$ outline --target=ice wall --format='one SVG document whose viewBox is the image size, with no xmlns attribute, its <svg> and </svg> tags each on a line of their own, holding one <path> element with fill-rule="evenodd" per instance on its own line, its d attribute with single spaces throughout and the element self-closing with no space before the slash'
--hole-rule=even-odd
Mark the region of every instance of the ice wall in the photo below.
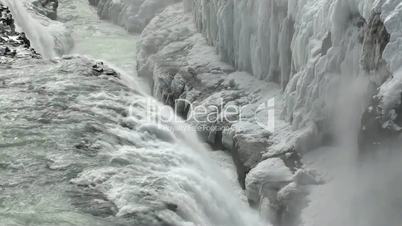
<svg viewBox="0 0 402 226">
<path fill-rule="evenodd" d="M 375 59 L 364 56 L 363 44 L 369 37 L 367 33 L 368 24 L 373 14 L 381 14 L 381 19 L 385 21 L 386 28 L 391 32 L 391 43 L 384 52 L 384 58 L 387 64 L 391 66 L 391 72 L 397 76 L 381 87 L 381 95 L 388 97 L 384 99 L 384 105 L 389 106 L 391 101 L 394 106 L 400 99 L 400 82 L 394 82 L 398 79 L 398 68 L 400 56 L 396 56 L 400 34 L 400 22 L 400 11 L 395 9 L 401 8 L 401 1 L 349 0 L 257 0 L 253 1 L 241 0 L 185 0 L 187 4 L 192 6 L 192 10 L 197 27 L 205 36 L 210 44 L 215 46 L 223 60 L 233 65 L 239 70 L 246 71 L 261 79 L 281 84 L 286 101 L 286 105 L 283 111 L 283 117 L 293 124 L 294 129 L 309 128 L 309 133 L 301 149 L 312 147 L 317 140 L 322 141 L 327 135 L 332 133 L 332 126 L 330 120 L 343 106 L 333 98 L 339 94 L 341 83 L 360 76 L 367 78 L 378 86 L 382 84 L 383 80 L 378 81 L 378 77 L 389 77 L 389 74 L 379 76 L 376 70 L 366 70 L 362 63 L 376 65 Z M 376 42 L 364 47 L 378 52 L 377 59 L 382 57 L 382 52 Z M 320 139 L 310 139 L 320 134 Z"/>
</svg>

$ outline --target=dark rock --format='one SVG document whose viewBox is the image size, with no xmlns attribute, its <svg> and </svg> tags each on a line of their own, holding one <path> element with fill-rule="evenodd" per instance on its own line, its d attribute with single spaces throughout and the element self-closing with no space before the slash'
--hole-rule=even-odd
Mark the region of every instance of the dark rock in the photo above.
<svg viewBox="0 0 402 226">
<path fill-rule="evenodd" d="M 111 76 L 118 78 L 119 78 L 119 76 L 117 72 L 112 69 L 106 69 L 105 72 L 106 75 Z"/>
<path fill-rule="evenodd" d="M 322 56 L 326 55 L 328 51 L 332 46 L 332 43 L 331 32 L 328 32 L 327 35 L 322 42 L 321 53 Z"/>
<path fill-rule="evenodd" d="M 368 72 L 377 71 L 386 64 L 382 57 L 383 52 L 390 39 L 390 35 L 387 31 L 385 26 L 381 19 L 380 13 L 373 13 L 364 29 L 363 52 L 362 51 L 361 63 L 364 70 Z"/>
<path fill-rule="evenodd" d="M 178 208 L 178 205 L 173 203 L 166 203 L 166 208 L 174 212 L 176 212 Z"/>
</svg>

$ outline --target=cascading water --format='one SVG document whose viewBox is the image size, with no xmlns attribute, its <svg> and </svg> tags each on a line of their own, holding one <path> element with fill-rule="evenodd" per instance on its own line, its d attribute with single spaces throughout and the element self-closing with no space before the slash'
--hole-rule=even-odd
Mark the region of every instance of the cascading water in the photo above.
<svg viewBox="0 0 402 226">
<path fill-rule="evenodd" d="M 43 60 L 23 60 L 15 62 L 12 67 L 4 69 L 0 79 L 7 85 L 0 94 L 0 119 L 6 119 L 0 128 L 0 174 L 2 179 L 0 189 L 0 225 L 69 226 L 73 225 L 104 226 L 116 225 L 155 226 L 177 225 L 190 226 L 224 226 L 267 225 L 235 194 L 231 194 L 232 187 L 206 153 L 208 148 L 198 141 L 197 135 L 181 122 L 162 124 L 147 116 L 155 112 L 149 112 L 147 105 L 151 105 L 155 109 L 162 108 L 160 104 L 144 94 L 129 76 L 133 64 L 128 63 L 127 57 L 133 57 L 135 45 L 128 41 L 129 34 L 121 38 L 128 40 L 119 48 L 114 43 L 122 41 L 115 36 L 116 29 L 109 24 L 106 30 L 99 30 L 102 26 L 92 26 L 90 21 L 96 21 L 94 13 L 79 17 L 73 14 L 67 25 L 88 29 L 84 34 L 89 36 L 76 36 L 74 53 L 85 54 L 98 58 L 104 58 L 122 67 L 125 74 L 119 78 L 103 76 L 97 77 L 92 75 L 92 61 L 78 56 L 49 61 Z M 18 15 L 22 29 L 33 29 L 41 32 L 34 21 L 24 21 L 28 16 L 22 4 L 12 1 L 8 5 Z M 74 6 L 84 7 L 84 0 L 61 1 L 60 15 L 68 17 L 68 11 L 63 11 L 64 3 L 74 11 Z M 157 117 L 171 114 L 171 110 L 156 113 Z M 86 8 L 75 11 L 84 14 Z M 104 33 L 108 35 L 108 42 L 104 41 Z M 38 36 L 38 42 L 44 41 Z"/>
<path fill-rule="evenodd" d="M 357 141 L 360 125 L 360 117 L 364 110 L 367 97 L 368 78 L 363 75 L 356 77 L 347 73 L 341 82 L 341 87 L 337 100 L 340 103 L 335 106 L 342 106 L 338 109 L 335 109 L 336 115 L 334 121 L 334 142 L 333 146 L 320 148 L 308 154 L 305 158 L 307 162 L 313 162 L 313 167 L 318 169 L 322 172 L 327 172 L 323 175 L 327 180 L 325 184 L 313 189 L 309 198 L 312 201 L 303 213 L 304 225 L 314 226 L 323 225 L 337 226 L 341 225 L 350 226 L 357 226 L 357 214 L 356 210 L 363 207 L 356 203 L 357 199 L 356 197 L 361 191 L 359 185 L 359 176 L 360 172 L 359 168 L 358 147 Z M 334 199 L 335 194 L 339 194 L 338 198 Z"/>
<path fill-rule="evenodd" d="M 28 11 L 25 5 L 26 1 L 24 0 L 3 0 L 4 3 L 9 6 L 10 9 L 17 24 L 23 32 L 25 32 L 27 36 L 31 41 L 33 46 L 43 57 L 48 58 L 52 58 L 56 56 L 55 45 L 55 41 L 53 37 L 49 34 L 48 30 L 31 15 Z"/>
</svg>

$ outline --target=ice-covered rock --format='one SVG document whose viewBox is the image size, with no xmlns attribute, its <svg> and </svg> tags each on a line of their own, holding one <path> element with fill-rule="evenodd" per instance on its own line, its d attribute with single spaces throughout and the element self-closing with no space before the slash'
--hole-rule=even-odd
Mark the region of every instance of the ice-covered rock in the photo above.
<svg viewBox="0 0 402 226">
<path fill-rule="evenodd" d="M 261 162 L 254 168 L 249 173 L 246 178 L 246 190 L 249 201 L 253 203 L 258 204 L 259 200 L 261 196 L 266 196 L 261 193 L 267 192 L 271 192 L 272 189 L 275 193 L 293 180 L 293 174 L 290 170 L 281 159 L 277 158 L 271 158 L 273 159 L 268 159 Z"/>
<path fill-rule="evenodd" d="M 256 167 L 252 169 L 246 178 L 246 191 L 248 199 L 251 205 L 259 207 L 260 210 L 266 209 L 266 211 L 271 214 L 269 217 L 271 222 L 275 225 L 279 225 L 280 221 L 281 213 L 286 206 L 286 204 L 290 204 L 290 202 L 285 204 L 279 198 L 278 193 L 293 180 L 293 174 L 281 159 L 277 158 L 273 158 L 262 161 Z"/>
<path fill-rule="evenodd" d="M 307 198 L 311 186 L 320 184 L 323 182 L 314 171 L 300 169 L 293 173 L 285 163 L 284 161 L 279 158 L 270 158 L 259 163 L 256 167 L 251 170 L 246 179 L 246 191 L 250 203 L 259 207 L 262 215 L 268 215 L 271 222 L 275 225 L 299 225 L 301 213 L 308 203 Z"/>
</svg>

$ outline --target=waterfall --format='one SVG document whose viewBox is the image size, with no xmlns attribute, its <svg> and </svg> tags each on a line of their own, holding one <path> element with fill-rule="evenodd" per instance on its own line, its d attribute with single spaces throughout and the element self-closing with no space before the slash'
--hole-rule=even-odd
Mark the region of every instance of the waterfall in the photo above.
<svg viewBox="0 0 402 226">
<path fill-rule="evenodd" d="M 20 0 L 3 0 L 10 9 L 17 25 L 22 31 L 26 33 L 27 37 L 32 41 L 32 47 L 36 49 L 43 57 L 48 58 L 52 58 L 56 56 L 55 47 L 55 41 L 53 37 L 49 33 L 44 25 L 43 25 L 34 18 L 24 5 L 26 1 Z"/>
<path fill-rule="evenodd" d="M 386 225 L 395 226 L 400 224 L 402 218 L 398 211 L 402 204 L 402 195 L 398 192 L 402 189 L 401 176 L 402 168 L 399 164 L 402 156 L 396 150 L 390 156 L 389 151 L 382 150 L 377 154 L 368 158 L 362 158 L 361 153 L 366 150 L 359 150 L 358 143 L 358 138 L 361 126 L 361 118 L 369 103 L 370 95 L 369 89 L 370 85 L 370 76 L 360 69 L 360 64 L 355 62 L 361 52 L 360 48 L 356 47 L 347 53 L 341 67 L 341 74 L 338 93 L 332 104 L 336 106 L 333 110 L 334 114 L 332 125 L 332 132 L 334 136 L 333 146 L 323 147 L 308 154 L 305 159 L 313 162 L 312 167 L 319 169 L 327 180 L 325 184 L 314 188 L 309 196 L 310 204 L 303 212 L 303 226 L 319 226 L 323 225 L 332 226 L 371 226 Z"/>
<path fill-rule="evenodd" d="M 215 163 L 207 156 L 208 147 L 201 142 L 194 131 L 181 120 L 162 123 L 147 116 L 163 117 L 174 114 L 173 110 L 141 92 L 128 74 L 112 76 L 104 74 L 93 77 L 91 70 L 94 61 L 81 56 L 72 56 L 51 64 L 22 62 L 31 69 L 23 72 L 17 66 L 4 71 L 3 78 L 27 80 L 34 80 L 29 89 L 14 82 L 6 87 L 5 94 L 11 93 L 16 99 L 12 104 L 24 103 L 24 108 L 17 114 L 33 116 L 31 121 L 18 116 L 10 127 L 0 128 L 0 133 L 6 137 L 14 132 L 14 128 L 21 124 L 27 126 L 23 135 L 18 135 L 18 139 L 10 142 L 18 142 L 39 134 L 37 139 L 49 139 L 41 145 L 28 146 L 31 142 L 21 142 L 16 152 L 11 148 L 5 148 L 7 161 L 21 162 L 25 172 L 29 172 L 29 178 L 40 179 L 38 184 L 23 180 L 25 174 L 14 170 L 5 178 L 6 182 L 19 181 L 17 188 L 5 186 L 0 195 L 1 199 L 11 193 L 9 204 L 0 207 L 0 225 L 26 225 L 28 221 L 33 225 L 136 225 L 159 226 L 166 225 L 189 226 L 266 226 L 256 211 L 252 210 L 237 194 Z M 114 36 L 116 32 L 93 18 L 75 18 L 76 24 L 70 20 L 71 27 L 81 32 L 76 44 L 82 47 L 77 52 L 98 57 L 109 54 L 123 54 L 131 49 L 124 45 L 115 45 L 119 40 Z M 55 55 L 51 50 L 53 41 L 42 25 L 35 20 L 25 8 L 23 2 L 16 0 L 6 0 L 18 24 L 42 53 L 49 58 Z M 22 102 L 30 99 L 26 95 L 33 99 L 34 105 Z M 81 19 L 90 31 L 84 32 Z M 27 149 L 25 158 L 18 156 Z M 160 108 L 167 110 L 160 112 L 151 110 Z M 18 204 L 14 205 L 14 197 L 18 197 Z M 124 62 L 116 62 L 120 58 L 113 58 L 116 64 Z M 107 38 L 116 38 L 106 43 Z M 8 112 L 0 112 L 1 117 Z M 88 38 L 92 42 L 83 42 Z M 82 0 L 75 0 L 78 5 Z M 31 201 L 30 196 L 36 197 Z"/>
</svg>

